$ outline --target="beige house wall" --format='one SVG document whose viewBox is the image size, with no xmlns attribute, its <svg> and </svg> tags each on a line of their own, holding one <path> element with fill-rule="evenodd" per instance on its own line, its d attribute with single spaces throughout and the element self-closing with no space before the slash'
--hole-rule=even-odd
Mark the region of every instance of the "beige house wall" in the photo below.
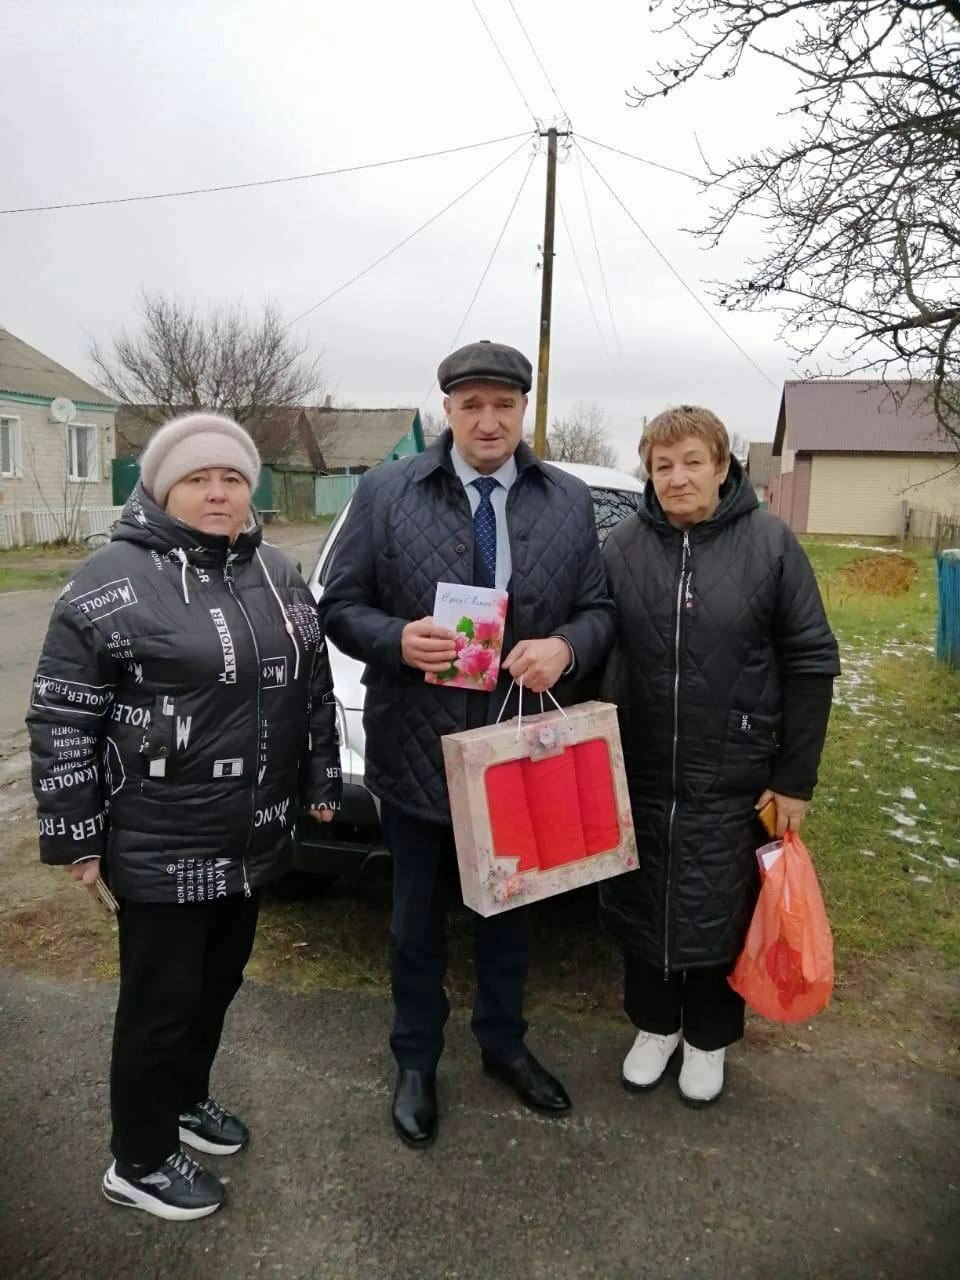
<svg viewBox="0 0 960 1280">
<path fill-rule="evenodd" d="M 897 537 L 901 530 L 902 504 L 905 499 L 910 505 L 949 513 L 960 510 L 960 468 L 944 475 L 951 462 L 950 457 L 895 455 L 875 456 L 818 454 L 813 457 L 807 525 L 808 533 L 861 534 Z"/>
<path fill-rule="evenodd" d="M 66 427 L 50 420 L 49 405 L 21 402 L 0 394 L 0 417 L 17 420 L 19 439 L 19 474 L 15 476 L 0 476 L 0 516 L 18 516 L 27 511 L 51 512 L 59 516 L 75 505 L 79 494 L 81 508 L 110 506 L 112 502 L 112 461 L 115 455 L 115 436 L 114 413 L 112 409 L 87 409 L 78 405 L 73 425 L 88 425 L 96 428 L 98 453 L 94 480 L 72 481 L 67 479 L 67 454 Z"/>
</svg>

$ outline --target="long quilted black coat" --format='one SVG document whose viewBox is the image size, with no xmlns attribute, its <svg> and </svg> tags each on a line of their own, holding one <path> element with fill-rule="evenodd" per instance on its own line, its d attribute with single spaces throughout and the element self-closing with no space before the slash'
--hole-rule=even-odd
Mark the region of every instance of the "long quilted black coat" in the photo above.
<svg viewBox="0 0 960 1280">
<path fill-rule="evenodd" d="M 763 836 L 754 815 L 754 803 L 771 781 L 783 742 L 783 683 L 789 679 L 839 674 L 837 650 L 809 561 L 788 527 L 775 516 L 758 510 L 754 491 L 734 459 L 716 514 L 684 535 L 667 521 L 649 483 L 638 515 L 630 517 L 607 538 L 603 554 L 610 589 L 618 609 L 617 637 L 603 681 L 603 696 L 617 701 L 639 854 L 639 869 L 600 885 L 603 923 L 625 948 L 666 971 L 731 963 L 741 949 L 758 890 L 755 851 Z"/>
<path fill-rule="evenodd" d="M 343 652 L 365 663 L 365 781 L 374 794 L 413 815 L 448 825 L 450 817 L 440 737 L 468 727 L 468 698 L 480 709 L 480 723 L 495 721 L 511 683 L 505 672 L 494 695 L 428 685 L 422 673 L 403 664 L 400 639 L 405 623 L 433 614 L 437 582 L 473 582 L 473 520 L 469 501 L 450 459 L 451 435 L 448 429 L 423 455 L 382 465 L 364 474 L 356 492 L 320 603 L 327 635 Z M 580 480 L 540 462 L 525 444 L 516 449 L 518 475 L 506 503 L 512 561 L 509 608 L 503 647 L 504 656 L 515 641 L 559 635 L 567 639 L 576 654 L 576 677 L 588 676 L 605 658 L 614 633 L 613 607 L 606 590 L 590 491 Z M 561 703 L 577 698 L 576 682 L 561 681 L 553 692 Z M 515 700 L 504 714 L 516 715 Z"/>
<path fill-rule="evenodd" d="M 120 898 L 161 903 L 205 902 L 254 888 L 280 874 L 286 864 L 297 803 L 338 803 L 340 796 L 340 768 L 330 671 L 314 602 L 307 587 L 282 552 L 261 543 L 261 529 L 241 534 L 231 548 L 226 537 L 202 534 L 172 519 L 138 489 L 131 498 L 111 542 L 81 565 L 53 610 L 32 693 L 28 721 L 42 860 L 57 865 L 101 855 L 112 887 Z"/>
</svg>

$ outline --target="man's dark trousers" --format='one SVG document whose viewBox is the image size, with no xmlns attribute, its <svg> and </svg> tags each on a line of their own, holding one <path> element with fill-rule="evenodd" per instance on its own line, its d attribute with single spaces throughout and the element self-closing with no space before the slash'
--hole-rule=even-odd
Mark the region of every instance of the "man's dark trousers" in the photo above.
<svg viewBox="0 0 960 1280">
<path fill-rule="evenodd" d="M 209 1075 L 220 1041 L 226 1011 L 240 987 L 256 931 L 259 897 L 256 891 L 250 899 L 237 894 L 215 902 L 187 904 L 123 902 L 119 917 L 120 991 L 115 1023 L 111 1071 L 112 1151 L 119 1164 L 136 1172 L 145 1165 L 152 1172 L 179 1147 L 179 1114 L 209 1096 Z"/>
<path fill-rule="evenodd" d="M 443 1031 L 450 1009 L 445 992 L 447 884 L 455 853 L 451 827 L 418 819 L 383 801 L 380 820 L 393 860 L 393 910 L 391 926 L 391 973 L 395 1015 L 390 1044 L 399 1067 L 429 1072 L 435 1069 L 444 1045 Z M 521 907 L 489 918 L 475 916 L 475 1001 L 471 1027 L 483 1050 L 495 1058 L 508 1061 L 516 1057 L 528 1027 L 522 1016 L 523 996 L 529 961 L 530 917 L 528 908 Z"/>
</svg>

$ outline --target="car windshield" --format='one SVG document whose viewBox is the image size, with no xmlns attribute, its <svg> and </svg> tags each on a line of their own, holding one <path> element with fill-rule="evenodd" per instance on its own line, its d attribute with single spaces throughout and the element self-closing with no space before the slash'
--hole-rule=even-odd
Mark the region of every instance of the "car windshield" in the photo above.
<svg viewBox="0 0 960 1280">
<path fill-rule="evenodd" d="M 612 529 L 638 510 L 640 496 L 639 492 L 592 488 L 591 493 L 593 498 L 595 519 L 601 545 Z"/>
</svg>

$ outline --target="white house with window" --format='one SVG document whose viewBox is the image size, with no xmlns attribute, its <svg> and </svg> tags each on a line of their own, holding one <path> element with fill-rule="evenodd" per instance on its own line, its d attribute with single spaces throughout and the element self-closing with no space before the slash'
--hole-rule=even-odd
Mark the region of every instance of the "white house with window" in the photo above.
<svg viewBox="0 0 960 1280">
<path fill-rule="evenodd" d="M 0 546 L 78 537 L 108 527 L 117 514 L 112 505 L 112 464 L 115 453 L 115 406 L 103 393 L 0 326 Z"/>
</svg>

